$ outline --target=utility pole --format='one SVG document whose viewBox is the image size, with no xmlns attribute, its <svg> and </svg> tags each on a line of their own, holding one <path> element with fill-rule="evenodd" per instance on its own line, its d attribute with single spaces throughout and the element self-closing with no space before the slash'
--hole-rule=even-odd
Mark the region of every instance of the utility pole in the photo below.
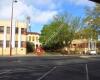
<svg viewBox="0 0 100 80">
<path fill-rule="evenodd" d="M 13 18 L 13 9 L 14 1 L 16 4 L 17 0 L 12 0 L 11 13 L 11 23 L 10 36 L 10 56 L 12 56 L 12 30 Z"/>
</svg>

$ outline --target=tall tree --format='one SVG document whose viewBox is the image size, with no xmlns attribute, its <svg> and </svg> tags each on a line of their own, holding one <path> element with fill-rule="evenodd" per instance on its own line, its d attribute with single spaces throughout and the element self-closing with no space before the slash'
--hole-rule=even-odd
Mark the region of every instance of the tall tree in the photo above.
<svg viewBox="0 0 100 80">
<path fill-rule="evenodd" d="M 87 33 L 88 36 L 89 36 L 88 33 L 90 34 L 91 33 L 92 38 L 97 39 L 98 34 L 100 34 L 99 31 L 100 30 L 100 4 L 96 4 L 94 7 L 91 8 L 89 7 L 84 9 L 86 9 L 86 16 L 85 18 L 84 21 L 85 22 L 87 27 L 89 27 L 89 28 L 87 28 L 87 30 L 86 31 L 89 31 Z M 94 36 L 93 36 L 94 33 Z M 91 32 L 89 33 L 89 32 Z M 91 29 L 90 28 L 91 28 Z"/>
<path fill-rule="evenodd" d="M 87 27 L 75 33 L 76 37 L 75 35 L 75 39 L 92 39 L 90 38 L 95 39 L 97 39 L 97 32 L 93 27 L 89 26 L 90 27 Z"/>
<path fill-rule="evenodd" d="M 90 8 L 86 8 L 86 15 L 85 22 L 88 22 L 88 25 L 90 25 L 96 29 L 100 28 L 100 4 L 96 4 L 95 7 L 92 8 L 88 7 Z"/>
<path fill-rule="evenodd" d="M 67 13 L 66 15 L 64 14 L 62 15 L 56 15 L 58 16 L 54 17 L 54 19 L 50 24 L 44 25 L 44 26 L 41 32 L 40 40 L 44 47 L 48 48 L 49 49 L 57 49 L 61 48 L 65 46 L 69 46 L 69 45 L 71 42 L 73 40 L 75 31 L 80 27 L 79 24 L 80 20 L 76 17 L 73 17 L 69 15 Z M 70 20 L 69 21 L 69 16 L 70 16 Z"/>
</svg>

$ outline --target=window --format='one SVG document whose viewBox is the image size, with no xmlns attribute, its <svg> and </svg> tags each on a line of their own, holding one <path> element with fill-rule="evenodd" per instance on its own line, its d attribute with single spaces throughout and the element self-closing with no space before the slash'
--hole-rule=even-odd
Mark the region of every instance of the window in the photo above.
<svg viewBox="0 0 100 80">
<path fill-rule="evenodd" d="M 25 47 L 24 48 L 26 47 L 26 42 L 25 41 L 21 41 L 21 47 Z"/>
<path fill-rule="evenodd" d="M 15 28 L 15 33 L 19 34 L 18 33 L 18 27 Z"/>
<path fill-rule="evenodd" d="M 0 33 L 3 33 L 4 31 L 4 26 L 0 26 Z"/>
<path fill-rule="evenodd" d="M 18 41 L 15 41 L 15 47 L 18 47 Z"/>
<path fill-rule="evenodd" d="M 39 39 L 37 36 L 36 39 L 37 43 Z"/>
<path fill-rule="evenodd" d="M 10 41 L 6 41 L 6 47 L 10 47 Z"/>
<path fill-rule="evenodd" d="M 27 32 L 25 28 L 21 28 L 21 34 L 26 34 L 26 32 Z"/>
<path fill-rule="evenodd" d="M 7 27 L 7 33 L 10 33 L 10 27 Z"/>
<path fill-rule="evenodd" d="M 29 41 L 31 41 L 31 36 L 29 36 Z"/>
<path fill-rule="evenodd" d="M 0 40 L 0 47 L 3 47 L 3 42 L 4 41 Z"/>
<path fill-rule="evenodd" d="M 33 42 L 34 40 L 34 35 L 32 38 Z"/>
</svg>

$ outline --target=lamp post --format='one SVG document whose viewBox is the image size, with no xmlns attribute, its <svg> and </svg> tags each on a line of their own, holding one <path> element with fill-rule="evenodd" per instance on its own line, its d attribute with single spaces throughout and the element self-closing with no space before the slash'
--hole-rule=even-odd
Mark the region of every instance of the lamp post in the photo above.
<svg viewBox="0 0 100 80">
<path fill-rule="evenodd" d="M 11 23 L 10 36 L 10 56 L 12 56 L 12 30 L 13 18 L 13 9 L 14 1 L 16 4 L 17 0 L 12 0 L 11 13 Z"/>
</svg>

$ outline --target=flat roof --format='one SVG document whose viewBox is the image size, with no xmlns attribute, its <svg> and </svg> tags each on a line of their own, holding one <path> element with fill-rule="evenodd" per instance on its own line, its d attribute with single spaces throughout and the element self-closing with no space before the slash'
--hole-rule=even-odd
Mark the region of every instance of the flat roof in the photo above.
<svg viewBox="0 0 100 80">
<path fill-rule="evenodd" d="M 31 34 L 40 35 L 40 33 L 36 32 L 27 32 L 27 34 Z"/>
</svg>

